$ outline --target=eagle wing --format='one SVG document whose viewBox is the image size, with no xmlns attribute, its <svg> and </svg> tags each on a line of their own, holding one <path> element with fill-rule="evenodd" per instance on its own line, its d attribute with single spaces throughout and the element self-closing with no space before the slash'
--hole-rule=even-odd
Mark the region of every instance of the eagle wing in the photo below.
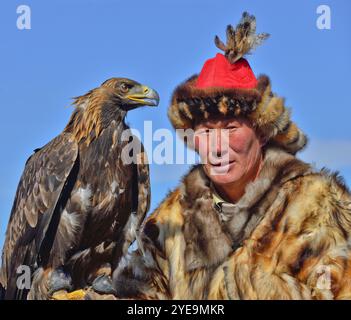
<svg viewBox="0 0 351 320">
<path fill-rule="evenodd" d="M 23 265 L 34 266 L 38 260 L 44 263 L 49 254 L 60 216 L 61 210 L 68 198 L 69 189 L 73 187 L 79 166 L 78 155 L 78 145 L 72 138 L 70 134 L 64 133 L 55 138 L 42 148 L 37 150 L 26 162 L 25 168 L 19 183 L 16 194 L 7 229 L 5 242 L 2 255 L 2 270 L 0 279 L 6 291 L 6 298 L 14 298 L 18 293 L 16 287 L 16 273 L 18 266 Z"/>
<path fill-rule="evenodd" d="M 137 176 L 138 198 L 137 214 L 138 222 L 138 228 L 139 228 L 145 217 L 150 207 L 151 195 L 150 180 L 148 160 L 147 155 L 144 149 L 143 145 L 142 145 L 141 151 L 138 155 L 137 172 Z"/>
<path fill-rule="evenodd" d="M 125 225 L 124 230 L 124 242 L 122 250 L 119 254 L 125 255 L 127 252 L 131 244 L 136 240 L 139 229 L 150 207 L 151 191 L 150 184 L 149 167 L 147 155 L 143 145 L 137 137 L 133 135 L 133 139 L 135 144 L 139 145 L 140 148 L 136 154 L 134 154 L 133 172 L 131 188 L 132 195 L 131 202 L 131 212 Z M 114 258 L 115 262 L 119 262 L 120 256 Z"/>
</svg>

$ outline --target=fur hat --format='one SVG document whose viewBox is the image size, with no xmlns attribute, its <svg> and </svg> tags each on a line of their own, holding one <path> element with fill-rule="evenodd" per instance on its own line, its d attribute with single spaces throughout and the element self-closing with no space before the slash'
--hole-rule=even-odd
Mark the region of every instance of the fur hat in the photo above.
<svg viewBox="0 0 351 320">
<path fill-rule="evenodd" d="M 215 43 L 218 48 L 224 51 L 225 55 L 217 54 L 215 58 L 206 61 L 199 75 L 194 75 L 176 88 L 173 94 L 168 113 L 172 125 L 177 129 L 183 129 L 194 128 L 195 123 L 217 117 L 227 118 L 240 116 L 244 116 L 250 119 L 255 128 L 265 137 L 267 144 L 276 145 L 293 154 L 302 149 L 307 144 L 307 138 L 290 119 L 290 112 L 284 103 L 284 99 L 272 93 L 269 77 L 262 75 L 257 80 L 248 63 L 243 57 L 270 35 L 266 34 L 256 34 L 256 22 L 255 17 L 244 12 L 241 20 L 235 29 L 229 24 L 227 28 L 227 42 L 226 46 L 216 35 Z"/>
</svg>

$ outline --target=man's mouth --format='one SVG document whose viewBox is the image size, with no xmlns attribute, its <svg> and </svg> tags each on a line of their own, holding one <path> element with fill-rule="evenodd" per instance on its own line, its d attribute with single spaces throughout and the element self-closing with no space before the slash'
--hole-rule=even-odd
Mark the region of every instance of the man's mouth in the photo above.
<svg viewBox="0 0 351 320">
<path fill-rule="evenodd" d="M 236 161 L 234 160 L 229 160 L 231 161 L 213 162 L 209 162 L 210 165 L 214 167 L 219 167 L 226 166 L 230 165 Z"/>
<path fill-rule="evenodd" d="M 209 163 L 210 165 L 210 174 L 217 175 L 224 175 L 228 173 L 235 162 L 236 161 L 232 160 L 230 161 L 221 162 L 215 163 Z"/>
</svg>

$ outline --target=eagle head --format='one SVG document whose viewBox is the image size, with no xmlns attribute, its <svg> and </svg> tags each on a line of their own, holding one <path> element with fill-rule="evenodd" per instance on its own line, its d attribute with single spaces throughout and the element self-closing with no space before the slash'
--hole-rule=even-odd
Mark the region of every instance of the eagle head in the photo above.
<svg viewBox="0 0 351 320">
<path fill-rule="evenodd" d="M 73 103 L 76 107 L 69 122 L 65 128 L 65 132 L 69 132 L 73 134 L 77 141 L 85 140 L 88 144 L 99 136 L 103 130 L 109 126 L 113 121 L 118 122 L 123 122 L 125 116 L 128 111 L 142 106 L 157 106 L 159 102 L 159 96 L 157 92 L 149 87 L 132 80 L 125 78 L 111 78 L 102 83 L 101 86 L 91 90 L 84 95 L 75 98 Z"/>
<path fill-rule="evenodd" d="M 107 80 L 101 84 L 101 88 L 105 88 L 110 91 L 113 96 L 116 104 L 127 111 L 142 106 L 157 106 L 159 102 L 159 96 L 157 92 L 153 89 L 147 86 L 126 78 L 112 78 Z"/>
</svg>

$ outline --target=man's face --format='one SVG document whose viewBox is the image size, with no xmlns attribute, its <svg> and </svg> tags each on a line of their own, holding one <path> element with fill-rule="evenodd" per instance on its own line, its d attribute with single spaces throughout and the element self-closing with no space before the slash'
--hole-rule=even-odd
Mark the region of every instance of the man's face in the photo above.
<svg viewBox="0 0 351 320">
<path fill-rule="evenodd" d="M 195 148 L 201 158 L 205 172 L 214 183 L 220 185 L 231 184 L 237 182 L 244 182 L 250 178 L 252 173 L 257 165 L 260 161 L 262 153 L 262 142 L 258 135 L 247 119 L 238 117 L 234 119 L 218 120 L 212 120 L 198 124 L 195 128 Z"/>
</svg>

